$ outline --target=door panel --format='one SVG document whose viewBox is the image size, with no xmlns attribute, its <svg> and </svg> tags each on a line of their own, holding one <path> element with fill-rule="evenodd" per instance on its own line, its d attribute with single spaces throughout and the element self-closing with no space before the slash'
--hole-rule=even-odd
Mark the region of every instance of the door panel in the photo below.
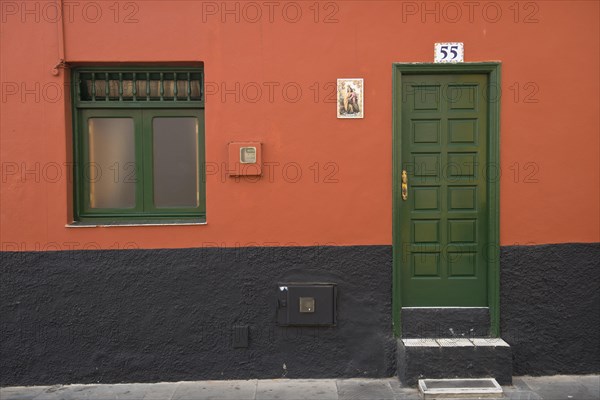
<svg viewBox="0 0 600 400">
<path fill-rule="evenodd" d="M 406 75 L 402 76 L 401 135 L 401 167 L 407 173 L 408 199 L 400 201 L 401 275 L 402 306 L 487 306 L 487 262 L 485 255 L 488 227 L 485 171 L 487 162 L 488 108 L 485 96 L 488 82 L 486 74 L 434 75 Z"/>
</svg>

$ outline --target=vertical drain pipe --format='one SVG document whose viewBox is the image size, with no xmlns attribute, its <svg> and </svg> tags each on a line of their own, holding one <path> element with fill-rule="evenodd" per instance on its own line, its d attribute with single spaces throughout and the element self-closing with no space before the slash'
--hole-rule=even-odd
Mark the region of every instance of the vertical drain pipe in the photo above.
<svg viewBox="0 0 600 400">
<path fill-rule="evenodd" d="M 64 68 L 65 64 L 65 49 L 64 26 L 64 17 L 63 0 L 56 0 L 57 5 L 57 9 L 60 14 L 60 21 L 58 21 L 57 26 L 58 55 L 59 59 L 57 64 L 53 68 L 51 71 L 52 75 L 57 76 L 59 75 L 59 68 Z"/>
</svg>

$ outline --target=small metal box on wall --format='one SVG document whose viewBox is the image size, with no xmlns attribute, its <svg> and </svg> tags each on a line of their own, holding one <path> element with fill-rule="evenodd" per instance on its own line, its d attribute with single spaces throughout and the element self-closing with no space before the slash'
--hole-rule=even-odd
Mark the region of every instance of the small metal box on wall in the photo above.
<svg viewBox="0 0 600 400">
<path fill-rule="evenodd" d="M 334 326 L 336 323 L 336 305 L 337 289 L 335 284 L 329 283 L 281 283 L 278 287 L 277 316 L 277 323 L 281 326 Z"/>
<path fill-rule="evenodd" d="M 262 174 L 262 144 L 259 142 L 232 142 L 228 144 L 228 175 L 233 176 L 258 176 Z"/>
</svg>

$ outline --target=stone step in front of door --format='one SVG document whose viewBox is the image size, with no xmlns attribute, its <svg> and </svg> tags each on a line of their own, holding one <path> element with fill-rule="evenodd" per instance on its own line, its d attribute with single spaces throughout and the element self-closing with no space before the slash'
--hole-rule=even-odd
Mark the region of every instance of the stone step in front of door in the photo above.
<svg viewBox="0 0 600 400">
<path fill-rule="evenodd" d="M 433 399 L 454 399 L 477 398 L 503 398 L 503 390 L 496 380 L 492 378 L 476 378 L 474 379 L 420 379 L 418 382 L 418 388 L 421 395 L 424 400 Z"/>
<path fill-rule="evenodd" d="M 510 347 L 504 340 L 497 338 L 407 338 L 398 340 L 397 359 L 397 370 L 400 381 L 406 386 L 415 386 L 419 379 L 487 378 L 495 378 L 501 385 L 510 385 L 512 381 L 512 352 Z"/>
</svg>

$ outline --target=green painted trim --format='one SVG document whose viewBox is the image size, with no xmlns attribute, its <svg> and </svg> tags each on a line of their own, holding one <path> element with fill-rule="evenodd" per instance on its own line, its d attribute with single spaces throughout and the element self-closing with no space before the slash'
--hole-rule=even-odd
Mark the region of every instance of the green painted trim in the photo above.
<svg viewBox="0 0 600 400">
<path fill-rule="evenodd" d="M 203 68 L 202 63 L 197 64 L 199 65 L 181 66 L 157 65 L 156 66 L 150 65 L 123 65 L 99 66 L 79 66 L 71 68 L 75 71 L 86 72 L 120 72 L 124 71 L 129 72 L 135 72 L 139 71 L 144 72 L 165 72 L 174 71 L 178 72 L 183 71 L 187 72 L 188 71 L 197 73 L 202 72 Z"/>
<path fill-rule="evenodd" d="M 393 319 L 392 318 L 394 336 L 401 337 L 401 300 L 400 291 L 401 285 L 400 278 L 401 274 L 398 262 L 401 256 L 400 247 L 401 242 L 400 229 L 394 229 L 400 226 L 400 210 L 399 212 L 400 186 L 396 183 L 401 181 L 401 112 L 395 112 L 400 109 L 401 99 L 402 75 L 394 64 L 393 68 L 392 110 L 393 129 L 392 148 L 392 153 L 393 169 L 392 173 L 393 185 L 393 206 L 392 213 L 393 225 L 392 229 L 393 237 L 393 271 L 392 275 L 393 279 L 392 303 Z"/>
<path fill-rule="evenodd" d="M 92 215 L 74 222 L 99 221 L 110 221 L 117 220 L 120 222 L 127 222 L 131 216 L 131 221 L 134 222 L 138 220 L 154 220 L 169 219 L 169 220 L 182 218 L 200 219 L 205 218 L 197 212 L 191 213 L 193 212 L 184 213 L 186 212 L 168 214 L 156 213 L 147 213 L 141 212 L 133 213 L 125 217 L 120 213 L 112 213 L 108 212 L 104 214 Z"/>
<path fill-rule="evenodd" d="M 73 219 L 77 219 L 80 214 L 81 210 L 79 205 L 81 201 L 79 188 L 81 185 L 81 169 L 76 166 L 81 145 L 79 142 L 79 115 L 78 117 L 79 112 L 75 105 L 78 85 L 74 84 L 76 77 L 76 71 L 71 69 L 71 83 L 70 88 L 71 94 L 72 136 L 73 149 L 72 147 L 73 175 L 72 197 L 73 205 L 72 209 L 73 215 L 72 214 Z"/>
<path fill-rule="evenodd" d="M 119 224 L 171 220 L 175 219 L 182 222 L 191 220 L 205 222 L 206 218 L 205 141 L 204 101 L 172 101 L 130 102 L 78 101 L 79 73 L 96 72 L 148 71 L 157 72 L 167 71 L 201 73 L 204 79 L 202 67 L 129 66 L 119 67 L 86 67 L 72 68 L 71 79 L 72 106 L 74 174 L 73 199 L 73 218 L 79 223 L 105 222 Z M 136 206 L 130 209 L 107 209 L 97 210 L 91 209 L 87 203 L 89 192 L 89 185 L 84 178 L 85 172 L 83 166 L 88 165 L 86 127 L 83 125 L 89 116 L 98 117 L 131 117 L 135 120 L 136 160 L 142 160 L 144 167 L 151 162 L 151 147 L 146 143 L 150 137 L 146 132 L 144 124 L 145 114 L 159 115 L 163 112 L 174 116 L 187 115 L 197 117 L 199 121 L 198 128 L 198 174 L 200 193 L 198 206 L 191 208 L 155 208 L 148 205 L 152 202 L 152 184 L 145 184 L 148 180 L 148 173 L 146 169 L 136 171 L 137 180 L 136 187 Z"/>
<path fill-rule="evenodd" d="M 161 101 L 134 102 L 132 101 L 114 102 L 108 102 L 102 103 L 102 101 L 98 101 L 94 102 L 90 101 L 81 101 L 75 105 L 77 109 L 132 109 L 151 108 L 168 109 L 172 108 L 177 109 L 193 109 L 204 108 L 204 101 L 183 101 L 165 100 Z"/>
<path fill-rule="evenodd" d="M 145 220 L 143 219 L 132 221 L 125 221 L 106 219 L 98 219 L 86 221 L 75 221 L 67 225 L 67 227 L 95 227 L 99 226 L 106 227 L 120 227 L 143 226 L 185 226 L 202 225 L 206 224 L 206 218 L 183 218 L 179 219 L 170 217 L 164 217 L 166 218 L 150 219 Z"/>
<path fill-rule="evenodd" d="M 400 190 L 399 186 L 401 165 L 401 92 L 403 75 L 479 73 L 488 75 L 489 80 L 488 97 L 489 112 L 488 125 L 488 163 L 499 167 L 500 157 L 500 78 L 501 64 L 497 62 L 485 62 L 483 63 L 439 64 L 427 63 L 393 63 L 392 68 L 392 79 L 393 83 L 392 98 L 392 110 L 393 142 L 392 150 L 393 168 L 392 174 L 393 196 L 392 202 L 393 236 L 393 279 L 392 318 L 394 335 L 399 338 L 402 332 L 400 315 L 402 306 L 400 292 L 401 285 L 400 260 L 401 254 L 400 219 Z M 493 181 L 488 176 L 488 211 L 489 215 L 488 244 L 490 251 L 488 269 L 488 306 L 490 311 L 491 329 L 491 335 L 496 337 L 500 336 L 500 277 L 499 258 L 500 254 L 499 243 L 499 179 L 492 177 Z M 491 96 L 493 88 L 495 96 Z"/>
<path fill-rule="evenodd" d="M 179 66 L 171 67 L 163 65 L 159 66 L 136 66 L 129 65 L 125 66 L 118 66 L 76 67 L 72 68 L 72 77 L 71 84 L 74 89 L 72 99 L 73 105 L 77 108 L 199 108 L 204 108 L 205 101 L 204 70 L 202 66 Z M 200 75 L 200 86 L 201 100 L 169 99 L 137 101 L 122 100 L 118 101 L 113 100 L 109 101 L 99 100 L 94 101 L 88 100 L 80 100 L 79 92 L 79 88 L 81 81 L 80 75 L 84 74 L 103 73 L 134 73 L 132 72 L 149 73 L 169 73 L 173 72 L 178 73 L 188 73 L 196 75 Z"/>
<path fill-rule="evenodd" d="M 491 334 L 496 337 L 500 337 L 500 232 L 499 228 L 500 206 L 499 202 L 500 194 L 500 187 L 499 176 L 490 178 L 488 173 L 488 201 L 489 241 L 492 254 L 489 255 L 490 262 L 489 267 L 488 282 L 488 296 L 491 324 Z M 488 163 L 493 163 L 500 171 L 500 106 L 501 98 L 500 94 L 501 82 L 501 64 L 496 64 L 495 68 L 491 69 L 489 75 L 488 103 L 489 105 L 489 130 Z M 495 99 L 491 96 L 492 88 L 496 88 L 495 92 Z"/>
</svg>

